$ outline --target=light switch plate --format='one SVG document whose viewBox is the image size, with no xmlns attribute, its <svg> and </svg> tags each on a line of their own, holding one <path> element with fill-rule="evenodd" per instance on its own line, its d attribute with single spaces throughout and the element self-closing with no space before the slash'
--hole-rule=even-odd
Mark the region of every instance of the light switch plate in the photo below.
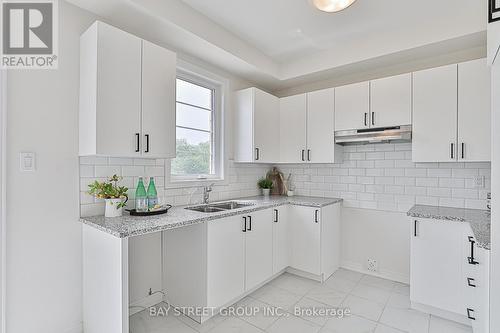
<svg viewBox="0 0 500 333">
<path fill-rule="evenodd" d="M 31 152 L 21 152 L 20 155 L 20 171 L 23 172 L 31 172 L 35 171 L 35 164 L 36 160 L 35 157 L 35 153 Z"/>
</svg>

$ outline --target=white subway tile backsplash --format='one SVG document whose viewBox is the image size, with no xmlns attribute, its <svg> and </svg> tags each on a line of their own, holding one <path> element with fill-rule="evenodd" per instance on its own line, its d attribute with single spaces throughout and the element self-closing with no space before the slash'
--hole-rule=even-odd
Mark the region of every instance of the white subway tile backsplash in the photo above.
<svg viewBox="0 0 500 333">
<path fill-rule="evenodd" d="M 346 146 L 343 164 L 300 164 L 279 166 L 286 178 L 291 173 L 296 194 L 344 198 L 344 206 L 405 212 L 414 204 L 436 205 L 480 209 L 486 209 L 486 196 L 491 187 L 490 163 L 412 163 L 411 158 L 411 144 L 377 144 L 373 145 Z M 131 196 L 134 192 L 139 176 L 154 176 L 160 194 L 169 202 L 178 205 L 201 203 L 201 188 L 163 189 L 164 184 L 165 160 L 136 159 L 97 157 L 80 157 L 81 215 L 103 215 L 104 207 L 103 202 L 95 202 L 92 197 L 85 195 L 87 185 L 96 180 L 104 180 L 115 172 L 124 177 L 121 184 L 130 188 Z M 228 184 L 216 186 L 211 196 L 212 200 L 222 200 L 260 194 L 255 183 L 270 169 L 271 165 L 238 164 L 230 162 L 227 169 Z M 474 186 L 473 176 L 485 176 L 485 187 L 479 189 Z"/>
</svg>

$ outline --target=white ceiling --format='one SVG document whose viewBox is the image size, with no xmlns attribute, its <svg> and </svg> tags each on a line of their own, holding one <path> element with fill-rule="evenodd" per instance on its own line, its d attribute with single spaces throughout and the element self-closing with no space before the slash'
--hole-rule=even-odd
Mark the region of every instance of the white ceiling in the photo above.
<svg viewBox="0 0 500 333">
<path fill-rule="evenodd" d="M 337 50 L 351 46 L 352 42 L 361 43 L 368 41 L 399 40 L 402 36 L 410 40 L 427 32 L 434 39 L 450 37 L 450 33 L 460 36 L 464 33 L 477 32 L 486 28 L 486 1 L 468 0 L 359 0 L 345 10 L 337 13 L 324 13 L 314 8 L 307 0 L 180 0 L 258 49 L 278 63 L 282 64 L 329 50 Z"/>
<path fill-rule="evenodd" d="M 323 80 L 335 80 L 335 84 L 353 82 L 377 75 L 393 74 L 483 56 L 485 52 L 486 0 L 360 0 L 344 11 L 337 13 L 323 13 L 313 8 L 307 0 L 86 0 L 66 0 L 96 14 L 109 23 L 158 44 L 175 50 L 181 55 L 196 58 L 241 77 L 265 89 L 278 92 Z M 383 68 L 394 68 L 384 72 Z"/>
</svg>

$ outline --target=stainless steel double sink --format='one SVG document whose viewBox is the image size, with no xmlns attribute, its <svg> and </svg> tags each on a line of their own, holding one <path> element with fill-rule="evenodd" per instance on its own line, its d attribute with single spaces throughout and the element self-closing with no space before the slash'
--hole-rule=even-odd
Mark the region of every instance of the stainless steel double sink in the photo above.
<svg viewBox="0 0 500 333">
<path fill-rule="evenodd" d="M 219 212 L 236 209 L 244 207 L 253 206 L 254 204 L 246 202 L 231 201 L 227 201 L 225 202 L 218 202 L 202 205 L 187 207 L 184 209 L 195 211 L 206 213 L 212 213 Z"/>
</svg>

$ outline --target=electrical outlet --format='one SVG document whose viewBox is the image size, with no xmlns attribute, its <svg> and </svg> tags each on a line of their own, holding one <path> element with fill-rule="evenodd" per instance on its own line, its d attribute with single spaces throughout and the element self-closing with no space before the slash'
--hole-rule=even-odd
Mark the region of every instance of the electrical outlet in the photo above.
<svg viewBox="0 0 500 333">
<path fill-rule="evenodd" d="M 378 270 L 378 264 L 377 260 L 369 258 L 367 260 L 367 269 L 368 271 L 377 272 Z"/>
<path fill-rule="evenodd" d="M 485 186 L 485 177 L 483 176 L 477 176 L 473 177 L 473 184 L 474 188 L 484 188 Z"/>
</svg>

